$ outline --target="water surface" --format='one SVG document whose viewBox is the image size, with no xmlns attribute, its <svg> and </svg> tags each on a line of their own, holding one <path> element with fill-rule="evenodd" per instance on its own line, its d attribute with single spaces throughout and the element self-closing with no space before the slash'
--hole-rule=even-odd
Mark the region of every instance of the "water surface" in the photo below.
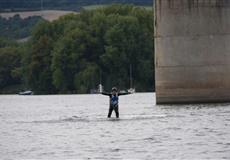
<svg viewBox="0 0 230 160">
<path fill-rule="evenodd" d="M 155 93 L 138 93 L 131 95 L 120 97 L 120 121 L 113 118 L 109 120 L 106 118 L 108 110 L 108 106 L 109 102 L 108 97 L 100 95 L 65 95 L 43 96 L 29 96 L 7 95 L 0 96 L 0 151 L 1 159 L 91 159 L 191 159 L 230 159 L 230 104 L 188 105 L 163 105 L 159 106 L 155 105 Z"/>
</svg>

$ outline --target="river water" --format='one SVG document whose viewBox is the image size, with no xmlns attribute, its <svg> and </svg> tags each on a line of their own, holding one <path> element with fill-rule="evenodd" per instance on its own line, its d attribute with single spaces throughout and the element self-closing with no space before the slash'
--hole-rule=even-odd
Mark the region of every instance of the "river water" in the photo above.
<svg viewBox="0 0 230 160">
<path fill-rule="evenodd" d="M 63 95 L 41 96 L 29 96 L 7 95 L 0 96 L 0 159 L 92 159 L 171 159 L 230 159 L 230 104 L 171 105 L 155 105 L 155 93 L 139 93 L 120 97 L 120 120 L 106 118 L 108 110 L 109 99 L 105 96 L 99 95 Z"/>
</svg>

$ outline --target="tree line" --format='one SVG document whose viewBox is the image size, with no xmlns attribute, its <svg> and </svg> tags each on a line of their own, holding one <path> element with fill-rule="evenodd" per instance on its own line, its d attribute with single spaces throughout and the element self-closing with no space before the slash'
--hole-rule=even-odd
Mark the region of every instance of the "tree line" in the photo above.
<svg viewBox="0 0 230 160">
<path fill-rule="evenodd" d="M 39 17 L 41 16 L 35 16 L 22 19 L 18 14 L 16 15 L 8 18 L 4 18 L 0 16 L 0 36 L 3 37 L 7 37 L 11 39 L 20 39 L 25 38 L 29 36 L 30 36 L 30 34 L 34 25 L 43 18 Z"/>
<path fill-rule="evenodd" d="M 114 85 L 121 89 L 128 89 L 130 84 L 129 78 L 130 74 L 130 66 L 132 66 L 132 73 L 134 81 L 134 85 L 137 91 L 152 91 L 154 87 L 153 25 L 153 19 L 152 12 L 140 7 L 129 5 L 111 5 L 111 6 L 89 11 L 83 11 L 79 14 L 70 14 L 62 17 L 57 20 L 50 22 L 43 20 L 38 23 L 33 30 L 30 40 L 22 45 L 14 44 L 0 46 L 0 60 L 2 55 L 8 57 L 4 64 L 9 64 L 8 70 L 0 65 L 0 74 L 2 69 L 7 76 L 0 77 L 2 87 L 9 85 L 20 83 L 24 88 L 33 90 L 36 94 L 73 93 L 89 93 L 90 89 L 96 88 L 101 81 L 107 91 Z M 5 82 L 13 82 L 10 84 Z"/>
</svg>

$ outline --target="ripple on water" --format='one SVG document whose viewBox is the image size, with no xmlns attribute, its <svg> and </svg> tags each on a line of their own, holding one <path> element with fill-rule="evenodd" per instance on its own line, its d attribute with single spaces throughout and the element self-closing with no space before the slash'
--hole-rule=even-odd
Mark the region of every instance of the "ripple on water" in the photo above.
<svg viewBox="0 0 230 160">
<path fill-rule="evenodd" d="M 134 121 L 149 120 L 153 119 L 164 118 L 168 116 L 166 115 L 132 115 L 134 116 L 129 115 L 125 115 L 120 118 L 105 118 L 104 116 L 102 117 L 90 117 L 92 118 L 86 117 L 81 117 L 75 116 L 64 118 L 54 119 L 48 120 L 44 120 L 26 121 L 15 121 L 18 123 L 56 123 L 73 122 L 98 122 L 115 121 Z"/>
<path fill-rule="evenodd" d="M 120 120 L 106 118 L 108 109 L 108 97 L 104 97 L 100 95 L 77 95 L 55 96 L 34 96 L 30 97 L 8 96 L 1 97 L 0 114 L 1 119 L 0 124 L 2 130 L 0 132 L 0 151 L 2 159 L 9 159 L 9 155 L 14 159 L 31 158 L 40 159 L 88 159 L 124 159 L 128 158 L 149 159 L 217 159 L 230 158 L 230 122 L 230 104 L 224 105 L 204 105 L 164 106 L 154 106 L 155 102 L 154 93 L 142 93 L 133 95 L 125 96 L 120 98 L 120 109 L 121 115 Z"/>
</svg>

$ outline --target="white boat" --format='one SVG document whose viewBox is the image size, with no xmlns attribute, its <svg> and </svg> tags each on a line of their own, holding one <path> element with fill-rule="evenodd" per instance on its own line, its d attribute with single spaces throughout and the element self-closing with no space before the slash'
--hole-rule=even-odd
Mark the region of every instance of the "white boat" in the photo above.
<svg viewBox="0 0 230 160">
<path fill-rule="evenodd" d="M 33 91 L 25 91 L 23 92 L 19 92 L 19 95 L 33 95 Z"/>
<path fill-rule="evenodd" d="M 135 88 L 131 88 L 127 90 L 129 91 L 128 92 L 133 94 L 134 93 L 136 92 Z"/>
</svg>

